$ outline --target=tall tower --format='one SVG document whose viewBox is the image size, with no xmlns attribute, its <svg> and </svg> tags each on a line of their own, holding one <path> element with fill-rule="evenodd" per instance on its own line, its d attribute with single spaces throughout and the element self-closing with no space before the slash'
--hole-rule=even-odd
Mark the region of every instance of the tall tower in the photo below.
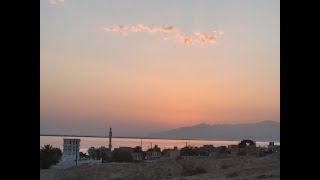
<svg viewBox="0 0 320 180">
<path fill-rule="evenodd" d="M 111 146 L 112 134 L 112 129 L 110 125 L 109 138 L 109 149 L 111 153 L 112 144 Z"/>
</svg>

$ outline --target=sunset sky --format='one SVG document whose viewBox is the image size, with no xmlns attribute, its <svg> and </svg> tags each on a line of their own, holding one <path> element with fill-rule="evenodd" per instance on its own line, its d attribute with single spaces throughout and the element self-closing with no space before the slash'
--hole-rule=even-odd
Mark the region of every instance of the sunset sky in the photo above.
<svg viewBox="0 0 320 180">
<path fill-rule="evenodd" d="M 106 135 L 110 125 L 114 128 L 114 136 L 133 136 L 202 123 L 213 124 L 228 124 L 254 122 L 269 120 L 280 121 L 280 0 L 134 0 L 41 0 L 40 24 L 41 102 L 41 133 L 60 134 Z"/>
</svg>

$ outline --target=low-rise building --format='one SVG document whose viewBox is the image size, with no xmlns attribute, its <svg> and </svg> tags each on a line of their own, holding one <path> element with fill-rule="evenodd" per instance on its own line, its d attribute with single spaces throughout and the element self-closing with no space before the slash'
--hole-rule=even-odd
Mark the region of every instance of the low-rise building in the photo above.
<svg viewBox="0 0 320 180">
<path fill-rule="evenodd" d="M 164 149 L 162 152 L 163 156 L 166 157 L 172 158 L 176 158 L 180 156 L 180 152 L 176 146 L 172 149 Z"/>
<path fill-rule="evenodd" d="M 79 161 L 80 157 L 79 151 L 80 147 L 80 139 L 74 139 L 64 138 L 63 141 L 63 152 L 62 161 L 66 162 L 67 161 L 75 162 L 76 160 Z"/>
<path fill-rule="evenodd" d="M 122 151 L 126 151 L 132 154 L 133 154 L 134 150 L 133 148 L 129 147 L 121 147 L 117 148 L 114 148 L 114 151 L 119 151 L 117 150 Z"/>
<path fill-rule="evenodd" d="M 143 160 L 143 153 L 141 152 L 136 152 L 132 154 L 134 162 L 135 161 L 139 161 Z"/>
<path fill-rule="evenodd" d="M 250 155 L 256 155 L 257 153 L 257 148 L 255 144 L 251 145 L 246 146 L 246 153 Z"/>
<path fill-rule="evenodd" d="M 268 149 L 272 152 L 280 152 L 280 145 L 275 145 L 274 142 L 269 142 Z"/>
<path fill-rule="evenodd" d="M 237 155 L 239 152 L 239 145 L 229 145 L 228 148 L 230 151 L 232 155 Z"/>
<path fill-rule="evenodd" d="M 149 150 L 151 151 L 147 151 L 146 154 L 146 159 L 160 159 L 161 155 L 161 152 L 159 151 L 153 150 Z"/>
</svg>

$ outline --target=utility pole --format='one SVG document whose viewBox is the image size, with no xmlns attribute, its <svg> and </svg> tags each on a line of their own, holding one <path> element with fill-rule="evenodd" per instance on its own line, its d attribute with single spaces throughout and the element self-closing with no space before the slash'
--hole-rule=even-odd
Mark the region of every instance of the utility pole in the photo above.
<svg viewBox="0 0 320 180">
<path fill-rule="evenodd" d="M 78 163 L 77 164 L 78 158 L 78 145 L 76 145 L 76 167 Z"/>
<path fill-rule="evenodd" d="M 185 150 L 186 148 L 185 152 L 186 160 L 187 158 L 187 140 L 186 142 L 186 146 Z"/>
</svg>

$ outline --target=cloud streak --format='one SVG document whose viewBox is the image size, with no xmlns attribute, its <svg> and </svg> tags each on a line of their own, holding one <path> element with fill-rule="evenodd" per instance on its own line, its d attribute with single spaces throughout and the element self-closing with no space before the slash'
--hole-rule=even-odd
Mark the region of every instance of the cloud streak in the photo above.
<svg viewBox="0 0 320 180">
<path fill-rule="evenodd" d="M 199 40 L 200 38 L 201 42 L 206 43 L 215 43 L 217 38 L 216 37 L 216 36 L 211 35 L 207 35 L 200 32 L 196 32 L 195 34 L 198 38 Z"/>
<path fill-rule="evenodd" d="M 193 45 L 194 43 L 194 41 L 189 37 L 185 35 L 178 34 L 175 36 L 181 43 L 189 45 Z"/>
<path fill-rule="evenodd" d="M 167 34 L 171 35 L 171 37 L 167 37 L 161 38 L 166 41 L 171 40 L 177 41 L 183 44 L 189 45 L 204 44 L 213 44 L 217 42 L 217 37 L 222 35 L 225 33 L 223 32 L 218 32 L 214 31 L 214 35 L 209 34 L 205 34 L 201 32 L 196 32 L 194 33 L 195 37 L 191 37 L 187 35 L 183 34 L 182 35 L 178 29 L 171 26 L 157 27 L 150 27 L 146 25 L 142 24 L 138 24 L 134 26 L 122 25 L 116 25 L 108 27 L 103 27 L 103 31 L 106 32 L 118 32 L 122 34 L 124 36 L 128 36 L 129 33 L 147 32 L 148 33 L 158 33 Z"/>
</svg>

